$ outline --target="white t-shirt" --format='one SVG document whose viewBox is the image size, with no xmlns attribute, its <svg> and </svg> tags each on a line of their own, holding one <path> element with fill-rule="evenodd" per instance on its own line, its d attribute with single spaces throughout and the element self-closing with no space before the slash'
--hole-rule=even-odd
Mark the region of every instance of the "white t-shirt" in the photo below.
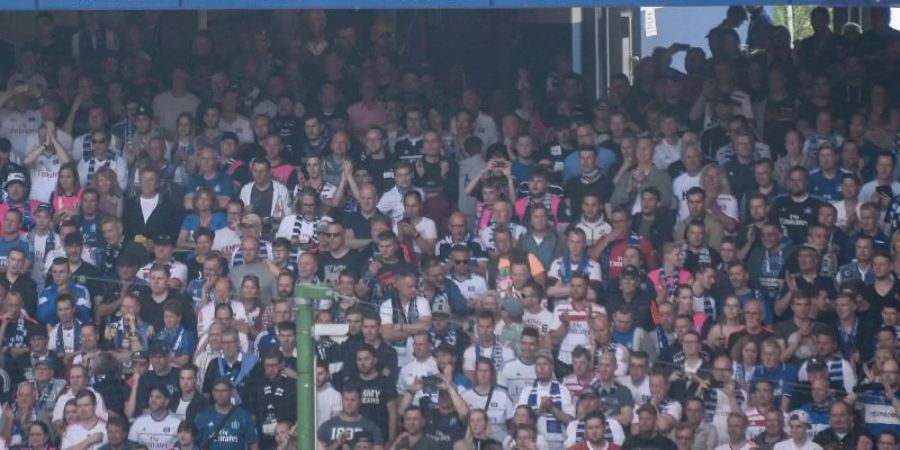
<svg viewBox="0 0 900 450">
<path fill-rule="evenodd" d="M 241 236 L 229 227 L 226 227 L 221 229 L 216 230 L 212 247 L 212 251 L 218 251 L 225 255 L 229 255 L 241 245 Z"/>
<path fill-rule="evenodd" d="M 561 363 L 571 364 L 571 353 L 578 345 L 588 347 L 591 340 L 591 322 L 593 318 L 602 314 L 606 315 L 606 309 L 602 306 L 588 303 L 588 309 L 580 310 L 573 308 L 571 301 L 562 301 L 555 304 L 553 315 L 553 322 L 551 325 L 551 330 L 559 329 L 562 325 L 561 317 L 563 313 L 567 313 L 569 318 L 569 324 L 567 333 L 560 344 L 558 359 Z"/>
<path fill-rule="evenodd" d="M 102 433 L 102 440 L 98 443 L 88 447 L 88 450 L 97 450 L 108 442 L 106 425 L 107 426 L 106 420 L 98 418 L 96 423 L 89 428 L 84 427 L 81 423 L 75 423 L 68 426 L 64 431 L 60 447 L 62 449 L 68 449 L 87 439 L 89 435 L 96 433 Z"/>
<path fill-rule="evenodd" d="M 822 450 L 821 446 L 810 440 L 807 440 L 802 446 L 798 446 L 794 443 L 793 439 L 789 439 L 775 444 L 774 450 Z"/>
<path fill-rule="evenodd" d="M 401 396 L 408 391 L 410 386 L 418 379 L 426 376 L 439 374 L 437 363 L 433 357 L 429 357 L 423 361 L 419 361 L 414 358 L 402 367 L 398 376 L 397 387 L 397 391 Z"/>
<path fill-rule="evenodd" d="M 681 421 L 682 411 L 682 405 L 677 401 L 671 399 L 662 403 L 658 408 L 658 412 L 660 416 L 667 415 L 673 418 L 676 424 Z M 636 409 L 633 412 L 632 424 L 637 424 L 639 416 Z"/>
<path fill-rule="evenodd" d="M 74 325 L 72 328 L 68 329 L 63 328 L 61 324 L 52 327 L 49 333 L 48 350 L 59 353 L 72 353 L 76 351 L 75 346 L 75 330 Z M 57 349 L 57 338 L 61 328 L 63 333 L 62 340 L 64 349 Z"/>
<path fill-rule="evenodd" d="M 509 397 L 513 399 L 519 398 L 521 392 L 532 385 L 536 378 L 535 368 L 533 363 L 527 364 L 520 359 L 516 359 L 505 363 L 498 377 L 498 384 L 506 387 Z"/>
<path fill-rule="evenodd" d="M 552 329 L 554 317 L 553 313 L 542 307 L 538 313 L 532 313 L 526 310 L 523 312 L 522 322 L 524 326 L 529 326 L 537 329 L 540 335 L 543 336 L 549 333 Z"/>
<path fill-rule="evenodd" d="M 49 202 L 50 198 L 56 187 L 59 173 L 62 163 L 57 155 L 54 153 L 48 156 L 46 153 L 40 153 L 31 170 L 31 182 L 30 199 L 45 203 Z"/>
<path fill-rule="evenodd" d="M 160 420 L 155 419 L 148 413 L 137 418 L 129 430 L 128 440 L 145 445 L 150 450 L 169 450 L 177 441 L 177 430 L 181 420 L 174 415 L 169 413 Z"/>
<path fill-rule="evenodd" d="M 219 124 L 219 129 L 225 132 L 232 132 L 238 135 L 239 143 L 243 144 L 252 143 L 254 140 L 254 134 L 249 119 L 239 114 L 235 119 L 235 120 L 229 123 L 224 117 L 221 118 Z"/>
<path fill-rule="evenodd" d="M 677 137 L 675 144 L 669 144 L 665 139 L 661 139 L 657 144 L 654 153 L 653 162 L 656 167 L 661 170 L 667 170 L 670 164 L 681 159 L 682 145 L 682 140 Z"/>
<path fill-rule="evenodd" d="M 689 216 L 689 214 L 686 195 L 688 190 L 694 187 L 700 187 L 700 174 L 692 176 L 687 173 L 684 173 L 676 177 L 673 183 L 673 194 L 678 206 L 678 221 L 682 221 Z"/>
<path fill-rule="evenodd" d="M 330 385 L 322 389 L 317 389 L 316 394 L 316 430 L 327 420 L 339 414 L 342 409 L 341 393 L 336 390 Z"/>
<path fill-rule="evenodd" d="M 197 330 L 199 336 L 204 336 L 208 331 L 215 319 L 214 315 L 216 306 L 213 302 L 208 302 L 200 308 L 198 316 Z M 248 317 L 242 302 L 234 301 L 230 301 L 230 305 L 233 312 L 233 320 L 248 323 Z"/>
<path fill-rule="evenodd" d="M 411 313 L 414 309 L 419 319 L 427 317 L 431 317 L 431 311 L 429 303 L 424 297 L 418 296 L 415 300 L 409 301 L 406 305 L 402 305 L 401 323 L 403 323 L 403 317 L 407 318 L 405 323 L 414 323 Z M 387 300 L 382 303 L 379 312 L 383 324 L 396 324 L 393 319 L 394 312 L 393 301 Z M 402 346 L 395 345 L 394 347 L 398 352 L 398 360 L 402 365 L 410 361 L 411 355 L 411 348 L 412 338 L 407 338 L 406 344 Z"/>
<path fill-rule="evenodd" d="M 144 222 L 146 223 L 151 215 L 158 205 L 160 199 L 159 194 L 157 194 L 150 198 L 146 198 L 142 196 L 139 197 L 142 215 Z"/>
<path fill-rule="evenodd" d="M 464 400 L 470 409 L 484 409 L 487 413 L 492 432 L 492 438 L 500 441 L 506 436 L 507 432 L 506 422 L 512 418 L 516 406 L 509 396 L 506 390 L 501 387 L 495 387 L 492 393 L 480 394 L 473 389 L 468 390 L 461 394 L 462 399 Z M 490 396 L 490 404 L 486 405 L 489 394 Z"/>
<path fill-rule="evenodd" d="M 619 446 L 623 444 L 625 440 L 625 434 L 622 425 L 616 420 L 607 418 L 606 425 L 612 437 L 612 443 Z M 565 448 L 571 447 L 578 443 L 577 436 L 578 423 L 583 421 L 583 419 L 576 419 L 569 423 L 566 428 L 566 438 L 564 444 Z M 607 449 L 609 446 L 609 442 L 607 442 Z"/>
</svg>

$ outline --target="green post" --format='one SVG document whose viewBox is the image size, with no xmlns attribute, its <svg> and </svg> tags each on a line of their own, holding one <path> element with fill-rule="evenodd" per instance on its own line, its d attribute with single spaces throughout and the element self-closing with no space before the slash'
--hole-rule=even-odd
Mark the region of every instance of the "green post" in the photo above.
<svg viewBox="0 0 900 450">
<path fill-rule="evenodd" d="M 297 358 L 297 450 L 307 450 L 315 448 L 315 363 L 315 337 L 313 331 L 314 324 L 312 300 L 324 298 L 329 298 L 333 295 L 330 289 L 312 285 L 298 283 L 295 287 Z"/>
</svg>

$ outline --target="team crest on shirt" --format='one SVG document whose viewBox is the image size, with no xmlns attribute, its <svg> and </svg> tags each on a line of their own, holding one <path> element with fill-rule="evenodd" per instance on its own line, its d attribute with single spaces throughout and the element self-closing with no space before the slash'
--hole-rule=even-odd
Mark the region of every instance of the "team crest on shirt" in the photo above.
<svg viewBox="0 0 900 450">
<path fill-rule="evenodd" d="M 240 424 L 238 420 L 233 420 L 231 424 L 231 427 L 235 429 L 236 429 L 240 428 Z"/>
</svg>

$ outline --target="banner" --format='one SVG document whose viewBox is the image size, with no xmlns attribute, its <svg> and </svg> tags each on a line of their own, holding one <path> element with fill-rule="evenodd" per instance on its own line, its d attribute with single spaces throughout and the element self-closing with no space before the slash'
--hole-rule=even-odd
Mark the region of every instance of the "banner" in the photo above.
<svg viewBox="0 0 900 450">
<path fill-rule="evenodd" d="M 181 0 L 181 8 L 188 10 L 221 9 L 258 9 L 262 10 L 273 9 L 431 9 L 438 8 L 459 9 L 463 8 L 480 9 L 491 7 L 489 0 L 391 0 L 387 1 L 365 0 Z"/>
</svg>

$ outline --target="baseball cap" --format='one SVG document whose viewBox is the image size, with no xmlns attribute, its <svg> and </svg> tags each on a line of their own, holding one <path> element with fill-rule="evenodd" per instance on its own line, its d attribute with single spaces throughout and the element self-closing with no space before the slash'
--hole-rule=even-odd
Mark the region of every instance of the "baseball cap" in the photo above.
<svg viewBox="0 0 900 450">
<path fill-rule="evenodd" d="M 629 265 L 624 268 L 621 275 L 622 277 L 626 277 L 626 276 L 638 279 L 640 278 L 640 272 L 635 266 L 631 265 Z"/>
<path fill-rule="evenodd" d="M 152 110 L 150 106 L 145 104 L 139 104 L 136 111 L 135 116 L 139 116 L 143 115 L 145 116 L 152 117 L 153 115 Z"/>
<path fill-rule="evenodd" d="M 52 206 L 48 203 L 40 203 L 35 209 L 35 213 L 39 212 L 44 211 L 52 213 Z"/>
<path fill-rule="evenodd" d="M 249 213 L 244 216 L 241 221 L 241 225 L 262 225 L 262 220 L 258 215 L 253 213 Z"/>
<path fill-rule="evenodd" d="M 451 309 L 448 301 L 444 299 L 436 300 L 432 308 L 432 316 L 435 317 L 439 315 L 448 318 L 451 316 Z"/>
<path fill-rule="evenodd" d="M 519 299 L 511 297 L 506 297 L 502 299 L 500 307 L 510 313 L 510 315 L 517 318 L 523 316 L 524 312 L 524 307 Z"/>
<path fill-rule="evenodd" d="M 8 174 L 7 179 L 4 185 L 4 188 L 8 187 L 11 183 L 16 182 L 22 183 L 22 184 L 27 186 L 26 178 L 24 173 L 20 172 L 12 172 Z"/>
<path fill-rule="evenodd" d="M 136 351 L 132 353 L 131 358 L 132 361 L 148 361 L 149 359 L 148 355 L 146 351 Z"/>
<path fill-rule="evenodd" d="M 157 340 L 151 343 L 149 350 L 149 355 L 167 354 L 166 355 L 171 353 L 170 347 L 167 342 Z"/>
<path fill-rule="evenodd" d="M 808 360 L 807 365 L 807 373 L 811 371 L 816 371 L 814 372 L 823 371 L 827 371 L 827 364 L 823 361 L 815 357 Z"/>
<path fill-rule="evenodd" d="M 174 240 L 172 236 L 168 234 L 162 233 L 154 237 L 153 240 L 154 245 L 158 245 L 169 246 L 174 245 Z"/>
<path fill-rule="evenodd" d="M 795 421 L 800 422 L 804 424 L 808 427 L 811 427 L 811 420 L 809 415 L 806 411 L 798 409 L 790 413 L 788 421 L 788 424 Z"/>
</svg>

